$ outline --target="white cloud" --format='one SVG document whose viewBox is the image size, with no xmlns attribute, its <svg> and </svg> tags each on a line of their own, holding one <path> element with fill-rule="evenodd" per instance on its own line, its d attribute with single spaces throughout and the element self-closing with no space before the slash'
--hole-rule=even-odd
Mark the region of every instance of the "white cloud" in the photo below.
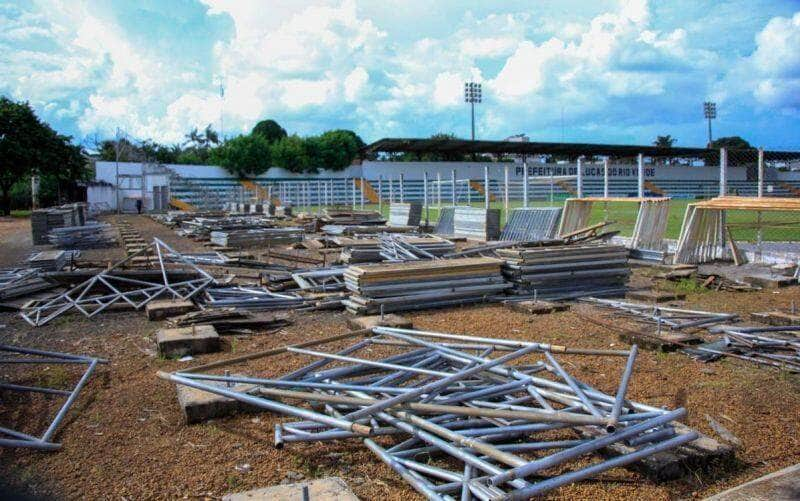
<svg viewBox="0 0 800 501">
<path fill-rule="evenodd" d="M 369 76 L 367 72 L 362 66 L 357 67 L 344 78 L 344 87 L 345 97 L 347 101 L 352 102 L 356 101 L 364 89 L 369 79 Z"/>
</svg>

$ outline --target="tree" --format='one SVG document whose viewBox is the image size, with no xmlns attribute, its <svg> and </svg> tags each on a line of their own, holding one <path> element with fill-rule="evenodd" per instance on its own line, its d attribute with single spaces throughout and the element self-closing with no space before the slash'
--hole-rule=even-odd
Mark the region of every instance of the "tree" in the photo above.
<svg viewBox="0 0 800 501">
<path fill-rule="evenodd" d="M 5 215 L 9 215 L 11 208 L 10 191 L 16 182 L 24 183 L 33 174 L 38 174 L 58 177 L 63 176 L 75 176 L 84 166 L 81 147 L 71 145 L 68 137 L 59 135 L 48 125 L 40 121 L 27 102 L 15 102 L 5 97 L 0 97 L 0 208 Z"/>
<path fill-rule="evenodd" d="M 670 135 L 663 136 L 659 135 L 653 144 L 657 147 L 662 148 L 671 148 L 676 141 L 676 138 L 674 138 Z"/>
<path fill-rule="evenodd" d="M 267 171 L 271 165 L 271 159 L 270 144 L 261 135 L 241 135 L 227 141 L 222 147 L 213 149 L 208 159 L 213 163 L 218 164 L 234 175 L 243 179 L 257 176 Z"/>
<path fill-rule="evenodd" d="M 271 119 L 266 119 L 257 123 L 252 130 L 251 134 L 260 136 L 267 140 L 270 143 L 274 143 L 287 136 L 287 132 L 275 121 Z"/>
<path fill-rule="evenodd" d="M 728 137 L 722 137 L 712 141 L 710 144 L 710 148 L 719 149 L 719 148 L 738 149 L 754 149 L 749 143 L 749 142 L 738 136 L 732 136 Z"/>
<path fill-rule="evenodd" d="M 316 152 L 310 156 L 317 159 L 315 166 L 320 166 L 328 170 L 339 171 L 348 167 L 356 157 L 364 143 L 354 132 L 347 130 L 332 130 L 324 133 L 317 138 L 307 138 L 307 141 L 315 139 Z"/>
<path fill-rule="evenodd" d="M 307 172 L 314 168 L 314 162 L 309 155 L 309 146 L 306 140 L 296 135 L 292 135 L 281 139 L 272 145 L 272 160 L 274 165 L 284 168 L 289 171 L 298 173 Z"/>
</svg>

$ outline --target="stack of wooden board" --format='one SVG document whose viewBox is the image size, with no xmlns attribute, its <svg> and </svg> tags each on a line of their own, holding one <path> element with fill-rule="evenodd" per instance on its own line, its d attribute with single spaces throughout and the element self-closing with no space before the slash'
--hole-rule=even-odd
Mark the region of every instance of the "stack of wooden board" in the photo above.
<svg viewBox="0 0 800 501">
<path fill-rule="evenodd" d="M 627 261 L 627 249 L 620 245 L 596 244 L 585 244 L 581 245 L 563 245 L 529 248 L 497 249 L 496 254 L 505 260 L 503 275 L 514 284 L 513 294 L 520 296 L 535 296 L 542 299 L 566 299 L 587 296 L 618 295 L 624 294 L 626 288 L 625 284 L 630 271 Z"/>
<path fill-rule="evenodd" d="M 320 218 L 325 224 L 346 225 L 384 225 L 386 221 L 379 212 L 366 210 L 346 210 L 325 208 Z"/>
<path fill-rule="evenodd" d="M 352 314 L 376 314 L 381 312 L 381 305 L 386 313 L 391 312 L 422 309 L 487 301 L 511 286 L 503 278 L 501 271 L 502 260 L 480 257 L 430 261 L 415 261 L 400 263 L 349 266 L 344 274 L 346 287 L 354 294 L 343 303 Z"/>
<path fill-rule="evenodd" d="M 284 228 L 263 228 L 248 230 L 214 231 L 210 232 L 210 241 L 215 244 L 225 247 L 249 247 L 273 245 L 282 245 L 294 243 L 302 241 L 304 232 L 302 228 L 292 227 Z"/>
<path fill-rule="evenodd" d="M 337 237 L 332 240 L 342 247 L 341 261 L 346 263 L 378 262 L 384 259 L 381 255 L 381 243 L 379 239 L 375 238 L 359 238 Z M 403 235 L 396 237 L 406 242 L 427 252 L 437 257 L 455 251 L 455 247 L 454 243 L 443 238 L 432 236 L 408 235 Z"/>
</svg>

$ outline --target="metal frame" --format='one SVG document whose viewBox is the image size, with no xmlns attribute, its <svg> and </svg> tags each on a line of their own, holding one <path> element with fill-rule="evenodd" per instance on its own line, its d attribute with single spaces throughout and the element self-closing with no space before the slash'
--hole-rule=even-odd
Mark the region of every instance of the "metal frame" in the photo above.
<svg viewBox="0 0 800 501">
<path fill-rule="evenodd" d="M 0 365 L 7 364 L 86 364 L 86 370 L 71 391 L 35 386 L 19 385 L 0 381 L 0 391 L 29 392 L 67 397 L 65 401 L 42 435 L 38 437 L 5 427 L 0 427 L 0 447 L 14 447 L 29 448 L 52 451 L 60 448 L 61 444 L 52 441 L 56 431 L 83 388 L 95 370 L 98 364 L 106 364 L 106 360 L 87 356 L 41 350 L 9 345 L 0 345 L 0 351 L 3 355 L 11 354 L 0 359 Z M 13 438 L 1 438 L 4 435 Z"/>
<path fill-rule="evenodd" d="M 707 327 L 716 324 L 735 321 L 739 315 L 732 314 L 673 308 L 647 304 L 626 302 L 617 300 L 589 297 L 581 300 L 598 306 L 616 309 L 639 319 L 655 323 L 659 326 L 665 325 L 674 330 L 681 330 L 691 328 Z"/>
<path fill-rule="evenodd" d="M 299 360 L 314 360 L 276 379 L 212 374 L 198 371 L 227 365 L 220 362 L 172 374 L 160 373 L 158 377 L 299 419 L 275 426 L 275 443 L 279 448 L 289 443 L 357 439 L 427 499 L 450 499 L 461 494 L 462 499 L 523 499 L 693 441 L 699 434 L 678 430 L 672 423 L 686 414 L 684 408 L 671 411 L 627 400 L 626 395 L 637 351 L 577 349 L 532 342 L 382 327 L 276 349 L 247 357 L 297 354 Z M 555 354 L 627 357 L 616 393 L 608 395 L 574 378 L 559 364 Z M 595 452 L 607 453 L 613 444 L 625 445 L 626 453 L 542 479 L 542 472 L 555 466 L 566 465 Z M 309 349 L 346 338 L 366 336 L 351 345 L 333 352 Z M 577 431 L 585 438 L 560 440 L 550 437 L 537 439 L 536 434 L 553 430 Z M 448 467 L 438 467 L 417 458 L 434 455 L 449 456 Z M 372 439 L 379 436 L 398 436 L 397 444 L 387 449 Z M 530 461 L 518 454 L 530 451 L 548 451 L 546 455 Z M 520 363 L 523 358 L 544 355 L 536 363 Z M 235 383 L 245 383 L 249 390 L 236 390 Z M 373 358 L 378 346 L 383 358 Z M 240 356 L 226 363 L 243 362 Z"/>
<path fill-rule="evenodd" d="M 24 308 L 20 314 L 31 326 L 41 326 L 70 310 L 75 309 L 90 318 L 98 314 L 117 302 L 123 301 L 138 310 L 154 299 L 167 295 L 173 298 L 187 300 L 215 281 L 212 276 L 188 260 L 161 240 L 155 238 L 150 245 L 130 255 L 109 268 L 60 295 L 34 306 Z M 136 257 L 153 252 L 156 256 L 163 280 L 159 282 L 140 280 L 118 276 L 113 273 Z M 198 273 L 198 278 L 171 283 L 164 259 L 186 265 Z"/>
</svg>

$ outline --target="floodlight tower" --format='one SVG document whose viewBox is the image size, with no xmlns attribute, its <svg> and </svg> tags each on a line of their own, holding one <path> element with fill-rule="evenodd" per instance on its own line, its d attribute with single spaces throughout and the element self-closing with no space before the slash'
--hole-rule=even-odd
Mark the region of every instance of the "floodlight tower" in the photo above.
<svg viewBox="0 0 800 501">
<path fill-rule="evenodd" d="M 708 144 L 710 145 L 712 141 L 712 129 L 711 120 L 717 117 L 716 103 L 708 101 L 703 103 L 703 107 L 704 115 L 708 122 Z"/>
<path fill-rule="evenodd" d="M 476 103 L 480 104 L 482 100 L 481 91 L 481 84 L 473 82 L 465 82 L 464 89 L 464 98 L 465 102 L 470 104 L 471 108 L 471 139 L 475 141 L 475 118 L 474 107 Z"/>
</svg>

